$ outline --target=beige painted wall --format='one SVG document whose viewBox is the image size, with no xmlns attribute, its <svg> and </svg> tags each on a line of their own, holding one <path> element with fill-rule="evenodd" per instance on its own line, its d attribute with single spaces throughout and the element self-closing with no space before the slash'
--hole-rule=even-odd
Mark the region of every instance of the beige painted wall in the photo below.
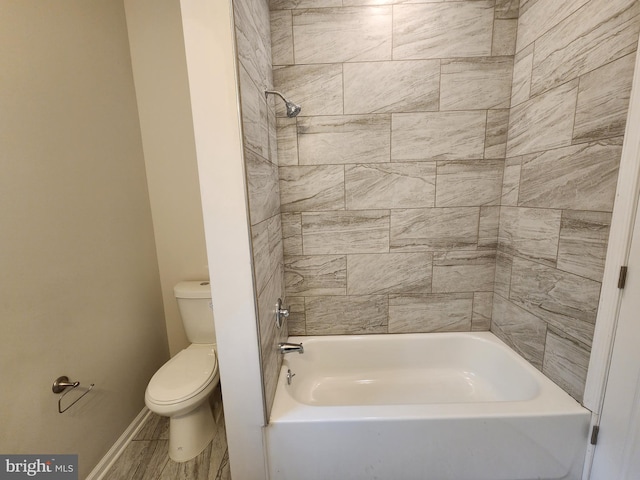
<svg viewBox="0 0 640 480">
<path fill-rule="evenodd" d="M 172 356 L 188 345 L 173 293 L 173 286 L 181 280 L 209 279 L 196 159 L 192 117 L 179 0 L 138 0 L 125 2 L 129 38 L 152 213 L 170 353 Z"/>
<path fill-rule="evenodd" d="M 141 410 L 147 381 L 168 357 L 160 286 L 123 5 L 110 0 L 51 0 L 7 0 L 0 4 L 0 65 L 0 143 L 2 174 L 0 178 L 0 319 L 2 330 L 0 337 L 0 453 L 79 453 L 80 478 L 84 478 Z M 51 392 L 51 383 L 61 374 L 86 384 L 97 384 L 93 392 L 65 414 L 57 414 L 57 396 Z"/>
</svg>

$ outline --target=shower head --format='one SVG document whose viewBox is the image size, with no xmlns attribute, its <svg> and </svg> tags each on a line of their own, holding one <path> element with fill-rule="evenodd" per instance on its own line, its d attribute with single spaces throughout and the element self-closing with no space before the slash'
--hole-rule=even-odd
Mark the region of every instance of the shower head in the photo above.
<svg viewBox="0 0 640 480">
<path fill-rule="evenodd" d="M 286 113 L 287 117 L 291 118 L 295 117 L 299 114 L 301 110 L 301 106 L 298 105 L 286 99 L 280 92 L 273 90 L 265 90 L 265 96 L 268 96 L 270 94 L 274 94 L 280 97 L 285 103 L 286 109 Z"/>
</svg>

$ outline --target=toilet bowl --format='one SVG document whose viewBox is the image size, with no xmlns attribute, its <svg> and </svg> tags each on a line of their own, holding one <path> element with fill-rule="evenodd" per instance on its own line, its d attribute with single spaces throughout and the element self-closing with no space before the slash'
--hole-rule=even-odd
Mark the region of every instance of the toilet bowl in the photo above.
<svg viewBox="0 0 640 480">
<path fill-rule="evenodd" d="M 152 377 L 145 392 L 145 403 L 150 410 L 160 415 L 169 417 L 169 455 L 172 460 L 179 462 L 190 460 L 200 454 L 213 438 L 215 431 L 215 423 L 208 398 L 219 382 L 219 376 L 213 328 L 213 318 L 210 305 L 210 294 L 208 282 L 181 282 L 174 289 L 187 335 L 192 344 L 177 354 L 161 367 Z"/>
</svg>

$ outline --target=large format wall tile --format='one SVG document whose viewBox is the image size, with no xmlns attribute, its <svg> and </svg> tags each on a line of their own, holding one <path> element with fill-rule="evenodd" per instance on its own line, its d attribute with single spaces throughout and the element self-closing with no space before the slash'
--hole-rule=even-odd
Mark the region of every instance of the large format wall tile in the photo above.
<svg viewBox="0 0 640 480">
<path fill-rule="evenodd" d="M 344 209 L 344 167 L 335 165 L 324 165 L 320 166 L 305 166 L 279 167 L 281 212 L 317 211 L 328 210 L 339 210 Z"/>
<path fill-rule="evenodd" d="M 263 93 L 256 87 L 254 82 L 243 66 L 240 66 L 239 71 L 242 122 L 243 128 L 243 139 L 245 148 L 250 150 L 261 156 L 265 159 L 269 159 L 269 149 L 268 112 L 266 100 Z"/>
<path fill-rule="evenodd" d="M 493 303 L 493 292 L 474 292 L 473 297 L 472 329 L 472 331 L 490 331 Z"/>
<path fill-rule="evenodd" d="M 494 19 L 494 30 L 492 44 L 492 56 L 512 56 L 515 54 L 517 30 L 517 19 Z"/>
<path fill-rule="evenodd" d="M 519 52 L 541 36 L 546 32 L 586 4 L 591 0 L 575 0 L 569 1 L 547 0 L 533 0 L 526 2 L 523 0 L 521 2 L 518 29 L 518 34 L 516 51 Z"/>
<path fill-rule="evenodd" d="M 353 7 L 293 10 L 294 55 L 297 63 L 332 63 L 356 61 L 391 60 L 392 6 L 365 6 L 363 7 Z"/>
<path fill-rule="evenodd" d="M 517 257 L 513 258 L 512 280 L 509 300 L 540 318 L 556 328 L 568 334 L 589 346 L 593 335 L 600 290 L 600 283 Z"/>
<path fill-rule="evenodd" d="M 311 117 L 298 119 L 298 135 L 299 161 L 300 165 L 337 164 L 387 162 L 390 158 L 390 138 L 391 120 L 389 115 L 348 115 L 350 116 Z"/>
<path fill-rule="evenodd" d="M 289 335 L 306 335 L 306 321 L 305 302 L 304 297 L 294 297 L 287 295 L 285 305 L 289 307 L 289 316 L 286 320 Z"/>
<path fill-rule="evenodd" d="M 622 137 L 594 143 L 582 144 L 548 151 L 524 157 L 522 163 L 521 180 L 519 188 L 519 204 L 524 206 L 584 210 L 612 211 L 622 146 Z"/>
<path fill-rule="evenodd" d="M 319 8 L 338 7 L 342 6 L 342 0 L 270 0 L 269 3 L 270 10 L 298 9 L 315 8 Z"/>
<path fill-rule="evenodd" d="M 389 210 L 368 210 L 366 211 L 353 211 L 313 213 L 306 212 L 302 214 L 303 251 L 305 255 L 328 254 L 373 253 L 385 253 L 389 251 Z"/>
<path fill-rule="evenodd" d="M 484 148 L 486 121 L 486 111 L 469 111 L 467 112 L 444 112 L 422 113 L 392 114 L 391 157 L 393 161 L 457 160 L 482 159 L 484 154 Z"/>
<path fill-rule="evenodd" d="M 534 315 L 511 303 L 499 295 L 494 295 L 494 299 L 491 329 L 495 334 L 537 368 L 542 370 L 547 327 L 546 323 Z"/>
<path fill-rule="evenodd" d="M 513 256 L 497 250 L 496 257 L 496 269 L 495 276 L 494 293 L 501 296 L 505 299 L 509 297 L 510 290 Z"/>
<path fill-rule="evenodd" d="M 494 250 L 497 248 L 499 227 L 500 211 L 500 206 L 483 206 L 480 210 L 478 237 L 478 249 L 490 249 Z"/>
<path fill-rule="evenodd" d="M 440 60 L 416 60 L 408 61 L 349 63 L 344 64 L 344 110 L 346 114 L 381 113 L 427 111 L 437 111 L 439 103 L 440 73 Z M 368 87 L 363 91 L 364 85 Z"/>
<path fill-rule="evenodd" d="M 436 192 L 435 207 L 498 205 L 502 192 L 502 181 L 504 166 L 504 160 L 480 160 L 475 162 L 461 161 L 441 161 L 437 163 Z"/>
<path fill-rule="evenodd" d="M 532 82 L 532 94 L 536 94 L 584 74 L 609 62 L 635 51 L 637 46 L 640 27 L 637 17 L 640 13 L 640 3 L 635 0 L 591 0 L 588 5 L 564 20 L 544 35 L 536 40 L 535 47 Z"/>
<path fill-rule="evenodd" d="M 270 13 L 271 40 L 272 58 L 273 65 L 289 65 L 294 63 L 293 39 L 292 26 L 292 12 L 288 10 L 275 10 Z"/>
<path fill-rule="evenodd" d="M 585 75 L 580 79 L 573 139 L 574 143 L 601 139 L 624 135 L 636 54 L 629 54 L 622 58 L 597 69 Z"/>
<path fill-rule="evenodd" d="M 356 295 L 400 293 L 412 294 L 425 293 L 431 292 L 431 269 L 432 253 L 388 253 L 386 254 L 359 254 L 347 256 L 347 295 Z"/>
<path fill-rule="evenodd" d="M 277 134 L 276 138 L 277 146 L 277 150 L 278 166 L 289 166 L 298 164 L 298 150 L 297 127 L 295 118 L 281 117 L 276 118 Z"/>
<path fill-rule="evenodd" d="M 417 162 L 415 163 L 397 163 L 349 165 L 345 167 L 346 206 L 348 210 L 389 208 L 409 208 L 430 207 L 434 206 L 436 170 L 435 162 Z"/>
<path fill-rule="evenodd" d="M 530 98 L 531 94 L 531 75 L 533 67 L 533 63 L 534 45 L 532 44 L 516 54 L 514 60 L 514 64 L 513 77 L 511 89 L 511 107 L 521 104 Z"/>
<path fill-rule="evenodd" d="M 454 208 L 399 209 L 391 211 L 390 236 L 390 246 L 392 251 L 412 252 L 457 249 L 476 249 L 478 239 L 479 207 L 461 207 Z"/>
<path fill-rule="evenodd" d="M 507 139 L 508 135 L 509 113 L 509 109 L 501 109 L 497 110 L 487 110 L 487 120 L 485 142 L 484 158 L 489 159 L 503 159 L 506 154 Z"/>
<path fill-rule="evenodd" d="M 600 282 L 602 281 L 611 219 L 611 214 L 604 212 L 592 212 L 564 210 L 562 217 L 559 242 L 557 267 L 562 270 Z"/>
<path fill-rule="evenodd" d="M 499 109 L 509 107 L 510 99 L 510 89 L 513 70 L 513 57 L 483 57 L 475 59 L 474 58 L 442 60 L 440 90 L 440 110 Z"/>
<path fill-rule="evenodd" d="M 501 205 L 506 206 L 517 206 L 518 204 L 521 170 L 522 157 L 513 157 L 505 159 L 505 167 L 503 177 Z"/>
<path fill-rule="evenodd" d="M 509 137 L 507 149 L 507 156 L 515 156 L 570 145 L 572 140 L 572 135 L 578 89 L 578 80 L 576 79 L 514 107 L 511 110 L 509 125 Z"/>
<path fill-rule="evenodd" d="M 413 295 L 389 295 L 389 333 L 414 333 L 446 331 L 471 331 L 473 300 L 473 294 L 465 293 L 456 293 L 452 294 L 431 294 L 419 296 Z"/>
<path fill-rule="evenodd" d="M 578 401 L 582 401 L 583 394 L 586 381 L 590 352 L 589 347 L 584 345 L 559 331 L 553 328 L 549 328 L 547 334 L 542 372 L 566 391 Z"/>
<path fill-rule="evenodd" d="M 459 2 L 415 4 L 411 5 L 394 5 L 393 10 L 393 60 L 486 56 L 491 55 L 494 12 L 494 1 L 461 1 Z"/>
<path fill-rule="evenodd" d="M 347 283 L 346 256 L 330 255 L 316 255 L 312 256 L 288 256 L 285 260 L 285 283 L 288 294 L 295 295 L 345 295 Z"/>
<path fill-rule="evenodd" d="M 561 210 L 508 207 L 501 207 L 501 213 L 499 235 L 499 248 L 507 253 L 528 258 L 554 266 L 556 262 L 561 218 Z"/>
<path fill-rule="evenodd" d="M 443 253 L 439 252 L 434 254 L 433 263 L 433 277 L 432 292 L 437 293 L 468 292 L 480 291 L 493 292 L 494 286 L 496 255 L 494 251 L 479 251 L 475 252 L 457 251 Z"/>
<path fill-rule="evenodd" d="M 387 333 L 388 317 L 388 297 L 384 295 L 368 295 L 364 296 L 331 296 L 309 297 L 305 298 L 306 330 L 307 335 L 359 334 L 376 333 Z"/>
<path fill-rule="evenodd" d="M 256 1 L 239 1 L 234 3 L 234 20 L 237 46 L 236 50 L 240 62 L 255 82 L 271 80 L 271 44 L 268 2 L 264 0 Z"/>
<path fill-rule="evenodd" d="M 285 256 L 294 255 L 302 255 L 302 222 L 300 213 L 282 213 L 281 217 L 283 249 Z"/>
<path fill-rule="evenodd" d="M 274 68 L 273 73 L 274 88 L 280 91 L 288 98 L 302 107 L 301 116 L 318 115 L 339 115 L 343 113 L 343 89 L 342 66 L 338 64 L 330 64 L 328 65 L 296 65 Z M 277 101 L 276 106 L 276 112 L 278 116 L 285 117 L 285 109 L 282 101 Z"/>
<path fill-rule="evenodd" d="M 278 182 L 278 167 L 260 157 L 248 149 L 245 149 L 246 174 L 248 183 L 249 203 L 250 220 L 252 225 L 262 222 L 266 219 L 278 214 L 280 210 L 280 204 Z"/>
</svg>

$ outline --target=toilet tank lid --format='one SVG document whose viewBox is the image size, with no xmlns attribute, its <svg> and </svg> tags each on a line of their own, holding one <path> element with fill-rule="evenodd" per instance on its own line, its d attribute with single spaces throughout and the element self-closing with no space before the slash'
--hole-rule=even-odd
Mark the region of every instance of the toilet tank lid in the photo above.
<svg viewBox="0 0 640 480">
<path fill-rule="evenodd" d="M 174 292 L 176 298 L 211 298 L 210 281 L 183 281 L 175 285 Z"/>
</svg>

